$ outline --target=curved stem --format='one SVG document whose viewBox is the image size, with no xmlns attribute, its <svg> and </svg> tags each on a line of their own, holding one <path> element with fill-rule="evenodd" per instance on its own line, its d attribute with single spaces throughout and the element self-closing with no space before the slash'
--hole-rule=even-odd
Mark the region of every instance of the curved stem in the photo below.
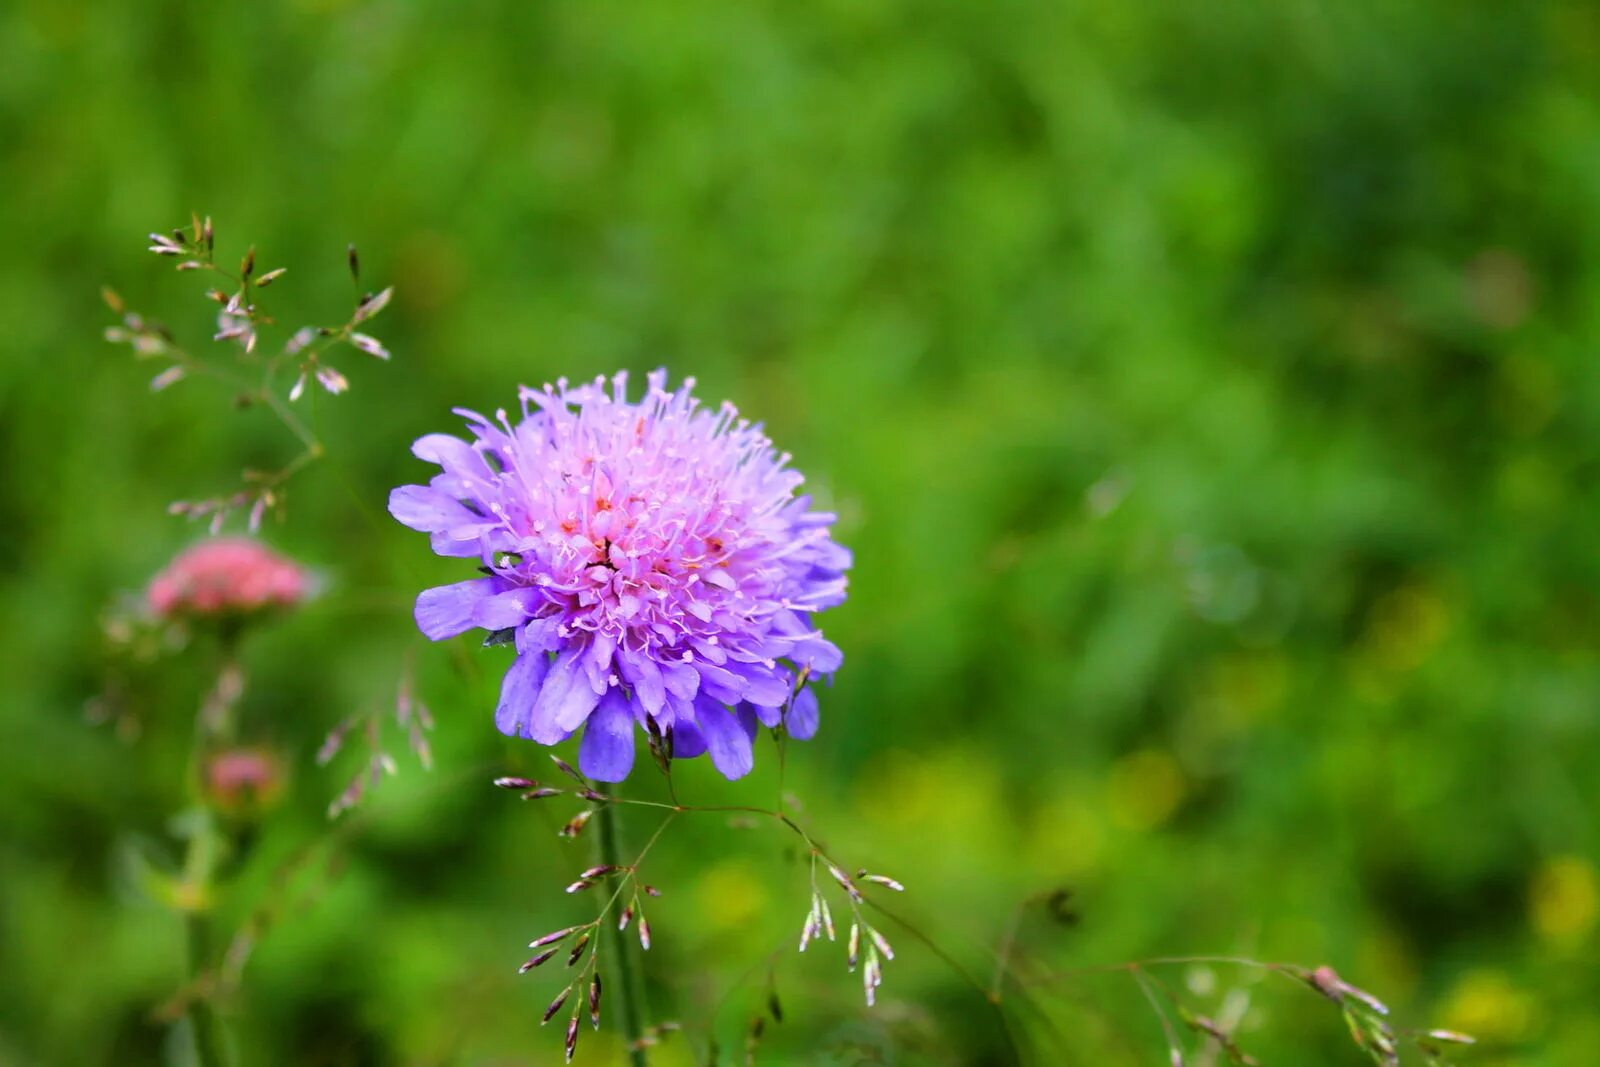
<svg viewBox="0 0 1600 1067">
<path fill-rule="evenodd" d="M 631 940 L 618 930 L 609 937 L 615 978 L 610 990 L 619 1006 L 623 1034 L 632 1067 L 647 1067 L 646 1051 L 640 1041 L 642 1034 L 642 1015 L 638 983 L 633 964 Z M 623 866 L 617 823 L 616 805 L 608 803 L 600 806 L 596 814 L 597 830 L 597 858 L 600 865 L 616 868 Z M 606 935 L 597 931 L 598 936 Z"/>
<path fill-rule="evenodd" d="M 324 448 L 320 440 L 299 418 L 285 401 L 280 398 L 269 386 L 264 385 L 257 394 L 259 398 L 300 442 L 311 459 L 321 458 Z"/>
</svg>

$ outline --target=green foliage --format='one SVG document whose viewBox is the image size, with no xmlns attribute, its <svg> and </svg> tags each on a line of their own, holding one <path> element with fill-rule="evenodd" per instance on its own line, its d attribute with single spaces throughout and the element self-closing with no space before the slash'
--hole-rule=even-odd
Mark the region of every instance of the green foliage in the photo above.
<svg viewBox="0 0 1600 1067">
<path fill-rule="evenodd" d="M 166 884 L 151 847 L 185 803 L 188 732 L 216 668 L 205 642 L 110 664 L 101 619 L 203 528 L 166 515 L 167 503 L 236 490 L 241 469 L 280 470 L 298 450 L 268 415 L 195 378 L 149 395 L 149 369 L 100 339 L 106 282 L 196 350 L 219 328 L 200 281 L 147 254 L 143 234 L 214 215 L 218 261 L 292 265 L 262 301 L 332 323 L 350 315 L 345 241 L 362 248 L 362 276 L 396 288 L 382 323 L 390 364 L 347 355 L 348 394 L 303 398 L 329 456 L 294 478 L 264 536 L 321 573 L 322 597 L 248 641 L 241 727 L 294 768 L 217 925 L 259 930 L 228 1025 L 247 1064 L 546 1062 L 560 1041 L 536 1026 L 549 992 L 515 973 L 528 938 L 589 917 L 560 890 L 590 860 L 556 833 L 573 810 L 492 790 L 495 775 L 548 773 L 542 750 L 495 735 L 491 710 L 506 648 L 424 647 L 408 619 L 414 590 L 462 576 L 381 514 L 388 487 L 419 476 L 409 441 L 451 426 L 450 408 L 511 406 L 517 384 L 664 365 L 768 424 L 858 552 L 850 602 L 825 621 L 846 656 L 814 742 L 788 745 L 785 782 L 832 853 L 905 881 L 892 905 L 986 984 L 1007 919 L 1022 899 L 1070 884 L 1077 924 L 1029 926 L 1004 985 L 1005 1019 L 916 939 L 886 923 L 898 951 L 872 1013 L 834 958 L 794 954 L 808 902 L 807 868 L 782 830 L 683 819 L 656 845 L 647 988 L 653 1019 L 683 1021 L 656 1049 L 659 1064 L 693 1063 L 714 1014 L 721 1048 L 741 1051 L 774 975 L 785 1017 L 763 1027 L 758 1053 L 774 1062 L 1009 1062 L 1160 1063 L 1165 1038 L 1134 982 L 1070 968 L 1173 953 L 1236 953 L 1331 967 L 1384 997 L 1397 1029 L 1433 1022 L 1483 1039 L 1451 1062 L 1596 1063 L 1600 655 L 1600 155 L 1600 14 L 1583 3 L 987 4 L 378 3 L 312 0 L 241 6 L 85 2 L 0 7 L 1 138 L 0 601 L 0 1063 L 157 1063 L 183 973 L 183 926 L 133 890 Z M 1239 1047 L 1264 1063 L 1359 1064 L 1336 1008 L 1289 986 L 1218 984 L 1183 1001 L 1205 1020 L 1246 996 Z M 325 835 L 350 767 L 314 761 L 329 729 L 391 708 L 408 662 L 434 719 L 432 773 L 407 764 Z M 776 803 L 779 763 L 768 745 L 751 780 L 727 786 L 697 764 L 679 769 L 678 792 L 699 804 Z M 579 1060 L 612 1062 L 619 1046 L 586 1033 Z M 627 811 L 622 833 L 637 848 L 654 824 Z M 113 677 L 116 713 L 83 713 Z"/>
</svg>

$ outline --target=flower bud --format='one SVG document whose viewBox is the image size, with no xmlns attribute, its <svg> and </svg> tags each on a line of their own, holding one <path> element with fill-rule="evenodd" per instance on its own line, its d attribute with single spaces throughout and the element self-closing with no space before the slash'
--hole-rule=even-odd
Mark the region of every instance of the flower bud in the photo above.
<svg viewBox="0 0 1600 1067">
<path fill-rule="evenodd" d="M 221 751 L 211 756 L 205 763 L 205 792 L 211 805 L 225 815 L 236 817 L 254 817 L 273 807 L 282 795 L 285 779 L 283 762 L 266 748 L 244 747 Z"/>
</svg>

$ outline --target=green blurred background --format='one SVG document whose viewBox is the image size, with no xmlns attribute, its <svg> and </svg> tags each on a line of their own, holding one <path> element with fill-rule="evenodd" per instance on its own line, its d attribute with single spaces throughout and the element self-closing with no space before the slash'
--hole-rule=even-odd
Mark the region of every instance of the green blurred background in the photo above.
<svg viewBox="0 0 1600 1067">
<path fill-rule="evenodd" d="M 247 1065 L 555 1063 L 561 1036 L 536 1027 L 555 979 L 514 974 L 528 938 L 586 914 L 562 889 L 589 854 L 553 836 L 571 804 L 523 805 L 487 784 L 499 772 L 545 772 L 542 750 L 497 736 L 490 715 L 505 650 L 424 647 L 408 620 L 413 590 L 464 575 L 380 513 L 389 486 L 426 476 L 409 440 L 456 425 L 449 408 L 511 406 L 517 384 L 663 365 L 767 423 L 857 550 L 851 600 L 823 621 L 846 655 L 815 742 L 793 749 L 788 783 L 837 852 L 909 883 L 900 908 L 982 978 L 1014 904 L 1058 884 L 1074 888 L 1075 928 L 1024 927 L 1034 971 L 1171 953 L 1224 952 L 1334 966 L 1414 1023 L 1457 1026 L 1487 1041 L 1467 1063 L 1600 1063 L 1597 843 L 1600 667 L 1600 9 L 1588 3 L 815 3 L 27 3 L 0 8 L 0 333 L 0 827 L 0 1064 L 159 1063 L 168 1036 L 150 1014 L 182 981 L 179 923 L 129 890 L 116 858 L 133 838 L 167 839 L 208 650 L 199 642 L 139 681 L 136 738 L 84 716 L 106 675 L 101 616 L 202 531 L 164 514 L 168 500 L 230 488 L 241 467 L 281 465 L 294 451 L 282 428 L 200 380 L 151 397 L 148 368 L 101 341 L 103 282 L 204 350 L 212 327 L 197 281 L 146 254 L 142 234 L 212 213 L 225 260 L 256 244 L 262 268 L 291 267 L 266 303 L 291 326 L 345 314 L 344 242 L 358 243 L 370 282 L 398 287 L 378 327 L 393 364 L 349 355 L 350 394 L 316 405 L 333 460 L 302 475 L 269 542 L 318 569 L 324 595 L 248 644 L 250 728 L 295 768 L 229 916 L 241 918 L 277 860 L 327 831 L 323 810 L 355 765 L 313 766 L 321 734 L 349 713 L 388 706 L 405 662 L 438 720 L 432 773 L 403 762 L 351 824 L 337 877 L 261 942 L 229 1018 Z M 873 1014 L 836 950 L 793 954 L 806 882 L 783 835 L 700 818 L 662 839 L 648 976 L 653 1014 L 701 1029 L 662 1048 L 660 1064 L 702 1061 L 711 1021 L 736 1063 L 774 951 L 787 1017 L 763 1039 L 764 1062 L 1010 1062 L 985 1001 L 904 934 Z M 1156 1064 L 1166 1055 L 1158 1025 L 1125 975 L 1055 982 L 1006 1001 L 1032 1063 Z M 1268 1064 L 1363 1063 L 1329 1004 L 1271 981 L 1250 986 L 1244 1043 Z M 682 789 L 703 802 L 772 802 L 776 762 L 763 747 L 756 776 L 731 786 L 688 766 Z M 1240 976 L 1168 972 L 1207 1011 Z M 610 1034 L 583 1038 L 581 1062 L 616 1062 Z"/>
</svg>

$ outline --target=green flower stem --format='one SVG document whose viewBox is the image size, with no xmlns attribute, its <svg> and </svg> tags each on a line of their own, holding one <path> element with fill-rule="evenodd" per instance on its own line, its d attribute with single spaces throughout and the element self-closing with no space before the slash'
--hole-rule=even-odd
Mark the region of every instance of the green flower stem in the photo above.
<svg viewBox="0 0 1600 1067">
<path fill-rule="evenodd" d="M 229 852 L 227 837 L 219 825 L 207 793 L 205 777 L 205 758 L 234 733 L 237 689 L 242 687 L 242 678 L 231 678 L 239 670 L 237 654 L 242 633 L 237 622 L 228 622 L 219 633 L 221 667 L 212 691 L 203 701 L 195 723 L 189 766 L 190 785 L 196 806 L 190 814 L 184 872 L 184 915 L 189 998 L 186 1013 L 191 1027 L 197 1067 L 229 1067 L 231 1062 L 225 1029 L 212 1001 L 215 994 L 212 960 L 214 931 L 212 916 L 219 867 Z"/>
<path fill-rule="evenodd" d="M 205 982 L 211 949 L 211 925 L 209 913 L 204 908 L 187 911 L 185 916 L 187 944 L 188 976 L 196 988 L 191 989 L 187 1012 L 195 1043 L 196 1063 L 201 1067 L 226 1067 L 228 1061 L 223 1026 L 210 1000 L 210 990 L 199 985 Z"/>
<path fill-rule="evenodd" d="M 646 1051 L 639 1041 L 642 1035 L 641 1000 L 633 956 L 632 939 L 624 932 L 614 932 L 614 936 L 609 937 L 614 978 L 606 990 L 609 999 L 619 1007 L 623 1035 L 628 1048 L 629 1061 L 632 1067 L 647 1067 Z M 608 803 L 600 806 L 596 814 L 596 838 L 598 863 L 610 867 L 623 867 L 620 849 L 616 805 Z"/>
</svg>

